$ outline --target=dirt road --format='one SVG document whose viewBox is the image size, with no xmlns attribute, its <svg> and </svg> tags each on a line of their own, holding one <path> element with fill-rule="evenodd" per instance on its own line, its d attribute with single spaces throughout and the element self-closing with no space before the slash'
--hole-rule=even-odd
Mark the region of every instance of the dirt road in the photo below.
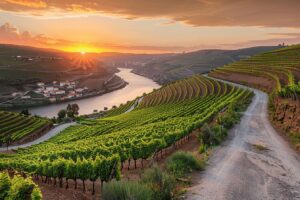
<svg viewBox="0 0 300 200">
<path fill-rule="evenodd" d="M 217 148 L 209 160 L 209 164 L 204 172 L 193 176 L 194 184 L 187 193 L 187 199 L 190 200 L 202 199 L 207 200 L 289 200 L 300 199 L 300 157 L 278 133 L 273 128 L 268 120 L 267 107 L 268 98 L 266 94 L 258 90 L 254 90 L 255 96 L 252 103 L 247 110 L 242 118 L 240 123 L 235 128 L 231 130 L 230 137 L 223 145 Z"/>
<path fill-rule="evenodd" d="M 19 148 L 23 148 L 31 146 L 48 140 L 61 132 L 67 128 L 76 124 L 76 122 L 69 122 L 71 123 L 66 123 L 58 126 L 52 129 L 47 133 L 41 137 L 31 142 L 25 144 L 14 146 L 10 146 L 9 145 L 8 150 L 15 150 Z M 0 148 L 0 152 L 8 151 L 7 150 L 7 148 L 5 147 Z"/>
</svg>

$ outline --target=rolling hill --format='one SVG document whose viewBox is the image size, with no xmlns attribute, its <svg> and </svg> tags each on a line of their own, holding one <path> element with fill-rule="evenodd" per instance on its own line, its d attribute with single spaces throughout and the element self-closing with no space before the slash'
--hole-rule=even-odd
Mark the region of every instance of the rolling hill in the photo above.
<svg viewBox="0 0 300 200">
<path fill-rule="evenodd" d="M 270 105 L 271 118 L 275 126 L 287 134 L 294 145 L 300 150 L 300 45 L 294 45 L 288 47 L 279 49 L 264 53 L 236 62 L 227 65 L 214 70 L 208 75 L 218 78 L 250 86 L 264 91 L 268 93 L 270 97 Z"/>
<path fill-rule="evenodd" d="M 165 56 L 161 58 L 157 58 L 150 61 L 145 64 L 145 65 L 133 68 L 135 73 L 136 73 L 150 78 L 157 82 L 162 84 L 181 79 L 188 76 L 199 73 L 206 73 L 215 68 L 233 62 L 250 57 L 259 53 L 265 52 L 273 50 L 280 48 L 279 46 L 263 46 L 259 47 L 255 47 L 235 50 L 220 50 L 216 49 L 208 50 L 203 50 L 187 53 Z"/>
</svg>

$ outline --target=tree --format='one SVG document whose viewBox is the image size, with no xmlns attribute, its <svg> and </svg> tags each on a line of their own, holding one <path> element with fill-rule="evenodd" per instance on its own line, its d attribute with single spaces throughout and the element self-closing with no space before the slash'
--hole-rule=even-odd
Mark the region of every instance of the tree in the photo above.
<svg viewBox="0 0 300 200">
<path fill-rule="evenodd" d="M 66 107 L 67 116 L 70 118 L 75 118 L 73 117 L 79 114 L 79 108 L 78 104 L 68 104 L 67 109 Z"/>
<path fill-rule="evenodd" d="M 27 109 L 22 109 L 21 112 L 21 114 L 28 116 L 30 115 L 30 113 L 28 109 L 26 108 Z"/>
<path fill-rule="evenodd" d="M 80 109 L 78 105 L 79 104 L 72 104 L 72 106 L 71 104 L 72 110 L 74 114 L 74 115 L 78 115 L 79 113 L 79 109 Z"/>
<path fill-rule="evenodd" d="M 58 114 L 58 119 L 61 120 L 65 118 L 66 116 L 66 110 L 63 109 L 59 111 Z"/>
<path fill-rule="evenodd" d="M 5 140 L 5 143 L 7 147 L 7 150 L 8 152 L 8 148 L 10 144 L 12 141 L 11 135 L 7 135 L 4 140 Z"/>
</svg>

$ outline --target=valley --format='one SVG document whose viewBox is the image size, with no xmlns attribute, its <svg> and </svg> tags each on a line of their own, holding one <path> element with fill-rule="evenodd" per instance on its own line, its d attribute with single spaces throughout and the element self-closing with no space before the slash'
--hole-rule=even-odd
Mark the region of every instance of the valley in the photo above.
<svg viewBox="0 0 300 200">
<path fill-rule="evenodd" d="M 62 197 L 66 199 L 80 198 L 87 199 L 102 198 L 110 186 L 120 179 L 126 179 L 126 184 L 138 182 L 146 171 L 155 169 L 155 163 L 159 163 L 159 169 L 168 176 L 175 178 L 174 197 L 189 199 L 256 199 L 262 197 L 266 199 L 297 199 L 299 195 L 299 155 L 290 146 L 297 150 L 299 145 L 299 125 L 297 112 L 299 107 L 298 90 L 298 63 L 299 47 L 296 45 L 266 52 L 220 67 L 211 69 L 207 75 L 196 74 L 166 83 L 161 86 L 148 79 L 132 73 L 131 69 L 119 68 L 119 76 L 129 83 L 125 88 L 104 95 L 76 101 L 83 110 L 74 122 L 63 124 L 37 137 L 33 129 L 26 132 L 24 124 L 2 133 L 16 139 L 11 147 L 6 148 L 4 136 L 0 163 L 0 171 L 13 169 L 12 173 L 30 174 L 39 186 L 45 200 Z M 180 171 L 173 172 L 168 164 L 173 156 L 179 155 L 188 157 L 189 153 L 199 164 L 204 171 L 191 170 L 182 175 Z M 42 107 L 32 108 L 29 112 L 50 117 L 56 115 L 57 111 L 66 106 L 66 103 Z M 31 118 L 3 111 L 0 125 L 9 124 L 1 129 L 7 129 L 19 120 L 27 121 Z M 290 138 L 286 142 L 276 130 L 278 125 L 278 130 Z M 94 109 L 98 109 L 93 115 L 89 115 Z M 27 140 L 27 135 L 32 140 Z M 285 107 L 280 106 L 284 102 Z M 52 191 L 58 191 L 57 195 Z M 176 187 L 180 188 L 175 192 Z"/>
</svg>

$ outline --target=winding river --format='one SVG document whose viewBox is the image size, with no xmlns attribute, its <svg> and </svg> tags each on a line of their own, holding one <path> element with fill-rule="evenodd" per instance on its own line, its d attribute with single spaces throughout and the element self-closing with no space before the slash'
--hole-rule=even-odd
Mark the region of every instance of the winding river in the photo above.
<svg viewBox="0 0 300 200">
<path fill-rule="evenodd" d="M 152 80 L 139 75 L 137 75 L 131 72 L 131 69 L 119 68 L 120 72 L 116 74 L 127 82 L 129 82 L 127 86 L 121 89 L 99 96 L 92 97 L 84 99 L 76 100 L 68 102 L 57 104 L 45 105 L 47 106 L 34 107 L 29 109 L 30 113 L 45 117 L 50 117 L 57 116 L 58 111 L 65 108 L 68 104 L 72 103 L 76 103 L 80 106 L 79 114 L 88 114 L 92 113 L 95 109 L 99 110 L 103 110 L 104 106 L 110 108 L 115 105 L 117 106 L 121 104 L 121 103 L 125 103 L 129 100 L 134 100 L 137 96 L 141 96 L 144 93 L 150 92 L 154 89 L 161 87 Z"/>
</svg>

